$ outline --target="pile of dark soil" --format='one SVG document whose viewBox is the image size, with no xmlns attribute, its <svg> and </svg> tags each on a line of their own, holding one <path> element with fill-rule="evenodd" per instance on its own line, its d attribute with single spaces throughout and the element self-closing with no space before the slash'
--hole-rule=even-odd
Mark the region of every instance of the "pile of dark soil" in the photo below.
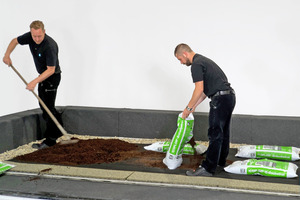
<svg viewBox="0 0 300 200">
<path fill-rule="evenodd" d="M 144 150 L 143 145 L 132 144 L 118 139 L 91 139 L 87 140 L 81 140 L 77 143 L 71 144 L 57 144 L 51 147 L 33 152 L 28 154 L 16 157 L 14 160 L 21 162 L 37 163 L 52 164 L 73 166 L 120 162 L 149 167 L 166 168 L 162 161 L 166 154 L 162 153 Z M 186 169 L 197 168 L 203 158 L 202 156 L 184 155 L 184 161 L 180 169 Z"/>
</svg>

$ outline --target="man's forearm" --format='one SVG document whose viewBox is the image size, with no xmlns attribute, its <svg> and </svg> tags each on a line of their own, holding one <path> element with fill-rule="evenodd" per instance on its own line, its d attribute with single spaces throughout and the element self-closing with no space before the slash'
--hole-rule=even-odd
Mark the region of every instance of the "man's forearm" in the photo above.
<svg viewBox="0 0 300 200">
<path fill-rule="evenodd" d="M 5 53 L 5 56 L 10 56 L 10 55 L 17 45 L 18 43 L 17 38 L 14 38 L 10 43 L 8 46 L 8 47 Z"/>
<path fill-rule="evenodd" d="M 8 46 L 3 58 L 3 62 L 8 65 L 10 66 L 11 64 L 12 66 L 12 62 L 10 58 L 10 55 L 17 45 L 18 43 L 17 38 L 14 38 L 10 43 Z"/>
<path fill-rule="evenodd" d="M 194 105 L 193 109 L 195 110 L 198 105 L 206 98 L 206 95 L 203 93 L 202 92 L 201 96 L 195 105 Z"/>
<path fill-rule="evenodd" d="M 26 88 L 27 89 L 31 91 L 33 91 L 37 84 L 45 80 L 49 77 L 55 73 L 55 66 L 51 67 L 48 66 L 46 71 L 45 71 L 39 76 L 33 80 L 29 83 L 28 84 Z"/>
<path fill-rule="evenodd" d="M 201 82 L 196 82 L 195 84 L 195 88 L 191 99 L 188 105 L 189 108 L 193 108 L 193 109 L 202 101 L 203 101 L 203 95 L 205 96 L 203 92 L 203 81 L 199 81 Z M 202 100 L 201 99 L 202 97 Z"/>
<path fill-rule="evenodd" d="M 49 77 L 55 73 L 55 67 L 48 67 L 46 71 L 44 71 L 41 75 L 40 73 L 40 77 L 39 75 L 35 80 L 39 83 L 45 80 Z"/>
<path fill-rule="evenodd" d="M 191 100 L 189 102 L 188 107 L 190 108 L 194 108 L 200 99 L 201 97 L 201 93 L 202 95 L 203 91 L 195 89 L 192 96 Z"/>
</svg>

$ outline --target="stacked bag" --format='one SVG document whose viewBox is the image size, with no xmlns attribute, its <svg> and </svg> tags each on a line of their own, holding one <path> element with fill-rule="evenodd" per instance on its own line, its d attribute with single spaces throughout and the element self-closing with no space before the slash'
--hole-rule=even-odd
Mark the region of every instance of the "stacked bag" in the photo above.
<svg viewBox="0 0 300 200">
<path fill-rule="evenodd" d="M 289 178 L 294 178 L 299 176 L 296 173 L 298 166 L 293 163 L 289 162 L 283 162 L 286 161 L 295 161 L 300 159 L 299 156 L 300 149 L 295 147 L 280 146 L 262 145 L 246 145 L 238 148 L 238 151 L 235 157 L 250 158 L 250 159 L 242 161 L 236 161 L 232 164 L 223 169 L 227 172 L 237 174 L 258 175 L 274 177 Z M 276 160 L 284 160 L 282 161 L 274 161 Z"/>
</svg>

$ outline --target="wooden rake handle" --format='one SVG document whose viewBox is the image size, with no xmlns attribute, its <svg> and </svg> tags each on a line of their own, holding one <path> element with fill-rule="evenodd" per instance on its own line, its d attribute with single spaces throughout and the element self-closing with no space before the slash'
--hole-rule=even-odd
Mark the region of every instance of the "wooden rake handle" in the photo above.
<svg viewBox="0 0 300 200">
<path fill-rule="evenodd" d="M 38 100 L 39 102 L 46 111 L 50 117 L 56 125 L 63 135 L 70 137 L 67 135 L 69 135 L 66 131 L 61 125 L 55 117 L 48 108 L 41 98 L 33 91 L 31 91 Z M 15 72 L 22 80 L 25 84 L 27 86 L 28 84 L 24 78 L 22 76 L 16 69 L 13 65 L 10 65 L 10 66 Z"/>
</svg>

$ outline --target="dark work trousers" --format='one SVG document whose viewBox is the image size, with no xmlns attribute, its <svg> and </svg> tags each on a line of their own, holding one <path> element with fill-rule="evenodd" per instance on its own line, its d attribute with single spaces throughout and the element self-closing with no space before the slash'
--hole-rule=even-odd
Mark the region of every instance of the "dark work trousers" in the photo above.
<svg viewBox="0 0 300 200">
<path fill-rule="evenodd" d="M 38 94 L 40 98 L 41 98 L 48 108 L 58 121 L 62 124 L 61 116 L 55 108 L 55 102 L 57 91 L 57 89 L 61 79 L 61 75 L 60 73 L 58 74 L 54 74 L 42 82 L 38 84 Z M 40 108 L 42 109 L 43 113 L 43 118 L 45 119 L 46 123 L 46 128 L 45 135 L 46 141 L 45 139 L 43 143 L 47 144 L 48 146 L 52 146 L 56 143 L 56 139 L 63 135 L 62 134 L 48 114 L 42 106 L 40 103 Z"/>
<path fill-rule="evenodd" d="M 225 166 L 227 156 L 228 156 L 230 144 L 230 128 L 232 113 L 235 107 L 236 99 L 234 94 L 230 94 L 226 95 L 223 95 L 212 97 L 210 104 L 209 119 L 209 127 L 208 131 L 209 145 L 206 154 L 206 159 L 202 162 L 201 166 L 205 168 L 208 172 L 213 173 L 215 172 L 217 165 Z"/>
</svg>

